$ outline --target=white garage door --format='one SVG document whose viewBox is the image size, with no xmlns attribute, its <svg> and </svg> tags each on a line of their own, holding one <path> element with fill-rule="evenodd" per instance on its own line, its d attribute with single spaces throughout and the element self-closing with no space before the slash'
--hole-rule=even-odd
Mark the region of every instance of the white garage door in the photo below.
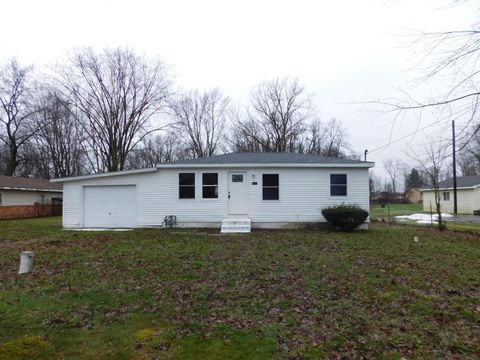
<svg viewBox="0 0 480 360">
<path fill-rule="evenodd" d="M 137 215 L 136 192 L 136 188 L 134 185 L 130 186 L 125 186 L 97 186 L 85 187 L 84 200 L 84 227 L 118 228 L 121 227 L 135 227 L 137 223 L 136 219 Z"/>
</svg>

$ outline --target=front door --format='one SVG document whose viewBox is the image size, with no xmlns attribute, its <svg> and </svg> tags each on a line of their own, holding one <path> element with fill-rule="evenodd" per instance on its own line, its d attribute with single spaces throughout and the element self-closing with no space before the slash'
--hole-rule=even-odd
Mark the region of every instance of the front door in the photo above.
<svg viewBox="0 0 480 360">
<path fill-rule="evenodd" d="M 231 172 L 229 174 L 228 203 L 229 214 L 234 215 L 247 215 L 247 210 L 246 177 L 246 173 L 236 172 Z"/>
</svg>

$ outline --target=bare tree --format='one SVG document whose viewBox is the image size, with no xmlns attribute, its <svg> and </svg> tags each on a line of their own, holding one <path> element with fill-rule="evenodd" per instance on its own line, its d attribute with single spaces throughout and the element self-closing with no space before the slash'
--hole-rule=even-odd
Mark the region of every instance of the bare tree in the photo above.
<svg viewBox="0 0 480 360">
<path fill-rule="evenodd" d="M 20 152 L 24 146 L 34 134 L 37 129 L 32 121 L 33 107 L 31 103 L 32 90 L 31 89 L 31 67 L 23 67 L 19 65 L 16 59 L 12 59 L 0 69 L 0 124 L 2 127 L 0 130 L 0 139 L 5 146 L 6 153 L 4 175 L 13 176 L 18 166 L 21 162 Z"/>
<path fill-rule="evenodd" d="M 48 155 L 49 177 L 66 177 L 79 175 L 90 170 L 86 168 L 84 146 L 86 139 L 85 131 L 81 125 L 77 120 L 80 115 L 74 116 L 72 106 L 55 92 L 50 90 L 43 92 L 39 98 L 37 103 L 38 109 L 34 117 L 39 129 L 32 139 L 39 151 Z"/>
<path fill-rule="evenodd" d="M 378 192 L 382 190 L 382 182 L 381 178 L 377 176 L 371 171 L 369 173 L 369 188 L 370 194 L 372 194 Z"/>
<path fill-rule="evenodd" d="M 422 100 L 405 90 L 403 100 L 386 100 L 380 102 L 388 108 L 395 111 L 397 118 L 408 112 L 416 111 L 419 116 L 426 110 L 435 112 L 442 119 L 430 125 L 453 118 L 464 130 L 476 121 L 480 97 L 480 89 L 478 85 L 480 80 L 480 21 L 473 24 L 467 24 L 462 28 L 436 32 L 429 32 L 419 31 L 412 34 L 413 38 L 412 49 L 418 53 L 423 55 L 417 68 L 424 65 L 424 75 L 417 81 L 416 86 L 427 83 L 438 78 L 442 81 L 442 86 L 436 89 L 444 89 Z M 471 134 L 467 131 L 461 131 L 457 140 L 466 140 Z M 451 6 L 461 6 L 468 2 L 468 1 L 452 1 Z M 479 132 L 480 124 L 476 124 L 472 132 Z M 448 11 L 451 5 L 443 10 Z"/>
<path fill-rule="evenodd" d="M 293 152 L 298 145 L 299 138 L 304 131 L 307 123 L 313 116 L 310 98 L 305 92 L 304 87 L 295 80 L 284 78 L 260 83 L 251 93 L 251 104 L 245 120 L 236 121 L 234 133 L 242 138 L 249 148 L 255 147 L 265 151 L 274 151 L 278 152 L 289 151 Z"/>
<path fill-rule="evenodd" d="M 208 157 L 214 155 L 220 148 L 224 139 L 226 125 L 229 105 L 229 99 L 222 94 L 218 88 L 201 93 L 197 90 L 192 91 L 180 96 L 174 103 L 172 107 L 174 118 L 174 127 L 183 138 L 186 149 L 190 157 L 197 158 Z"/>
<path fill-rule="evenodd" d="M 331 119 L 328 123 L 324 124 L 319 120 L 312 121 L 307 125 L 306 130 L 303 134 L 303 138 L 298 147 L 298 151 L 302 153 L 312 154 L 330 157 L 340 158 L 346 156 L 344 148 L 347 145 L 346 140 L 347 136 L 346 131 L 342 126 L 341 122 L 335 119 Z"/>
<path fill-rule="evenodd" d="M 79 110 L 83 117 L 79 120 L 88 136 L 88 152 L 91 157 L 90 164 L 98 171 L 116 171 L 124 169 L 129 152 L 146 136 L 154 131 L 158 130 L 160 126 L 153 126 L 152 120 L 166 108 L 170 93 L 171 81 L 164 64 L 159 61 L 149 61 L 143 57 L 137 55 L 131 50 L 118 48 L 114 49 L 106 49 L 102 52 L 98 53 L 88 48 L 74 53 L 70 59 L 70 64 L 61 68 L 59 72 L 59 80 L 66 100 Z"/>
<path fill-rule="evenodd" d="M 186 150 L 180 146 L 180 141 L 175 133 L 171 132 L 163 134 L 157 134 L 144 138 L 141 143 L 139 143 L 137 148 L 130 152 L 128 158 L 128 168 L 131 169 L 138 168 L 153 167 L 161 163 L 175 161 L 186 157 Z"/>
<path fill-rule="evenodd" d="M 398 189 L 398 180 L 402 174 L 404 168 L 404 164 L 398 159 L 388 159 L 383 162 L 384 167 L 386 171 L 389 176 L 392 186 L 392 189 L 393 193 L 396 193 Z"/>
<path fill-rule="evenodd" d="M 434 193 L 435 209 L 438 219 L 438 228 L 443 230 L 444 226 L 442 216 L 440 184 L 441 178 L 445 170 L 445 163 L 448 156 L 447 153 L 447 147 L 443 144 L 435 140 L 430 139 L 423 149 L 423 153 L 419 154 L 415 154 L 412 150 L 411 156 L 418 164 L 424 177 L 428 181 L 430 186 Z"/>
</svg>

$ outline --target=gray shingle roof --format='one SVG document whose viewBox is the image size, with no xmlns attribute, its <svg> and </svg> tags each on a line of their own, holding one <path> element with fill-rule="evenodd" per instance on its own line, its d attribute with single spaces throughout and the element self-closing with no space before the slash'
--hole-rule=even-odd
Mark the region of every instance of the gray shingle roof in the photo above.
<svg viewBox="0 0 480 360">
<path fill-rule="evenodd" d="M 203 158 L 176 161 L 169 164 L 254 164 L 267 164 L 271 163 L 286 164 L 365 164 L 365 162 L 356 160 L 344 159 L 312 155 L 294 153 L 278 152 L 247 152 L 243 153 L 232 153 Z"/>
<path fill-rule="evenodd" d="M 58 191 L 62 191 L 63 185 L 59 184 L 52 183 L 45 179 L 32 178 L 20 177 L 4 176 L 0 176 L 0 189 L 16 189 L 39 190 Z"/>
<path fill-rule="evenodd" d="M 471 175 L 473 176 L 469 176 L 457 177 L 457 186 L 458 188 L 463 187 L 471 187 L 475 186 L 480 185 L 480 175 Z M 439 183 L 439 187 L 442 188 L 453 188 L 453 178 L 451 178 L 446 180 Z"/>
</svg>

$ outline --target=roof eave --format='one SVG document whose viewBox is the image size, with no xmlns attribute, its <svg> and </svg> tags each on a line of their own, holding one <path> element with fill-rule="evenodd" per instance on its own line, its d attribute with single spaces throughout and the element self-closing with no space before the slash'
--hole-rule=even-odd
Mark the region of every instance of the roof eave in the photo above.
<svg viewBox="0 0 480 360">
<path fill-rule="evenodd" d="M 61 189 L 50 189 L 32 188 L 16 187 L 0 186 L 0 190 L 8 190 L 25 191 L 44 192 L 63 192 L 63 190 Z"/>
<path fill-rule="evenodd" d="M 129 170 L 114 172 L 109 172 L 97 174 L 88 175 L 72 177 L 52 179 L 50 182 L 55 183 L 61 183 L 75 181 L 93 179 L 108 177 L 119 176 L 138 174 L 144 173 L 155 172 L 159 169 L 156 166 L 151 168 L 137 169 L 133 170 Z"/>
<path fill-rule="evenodd" d="M 479 186 L 477 185 L 473 186 L 463 187 L 457 187 L 457 190 L 473 190 Z M 454 191 L 453 187 L 446 187 L 444 188 L 440 188 L 438 189 L 439 191 L 450 190 Z M 430 191 L 435 191 L 435 189 L 431 188 L 426 188 L 424 189 L 420 189 L 421 192 Z"/>
</svg>

